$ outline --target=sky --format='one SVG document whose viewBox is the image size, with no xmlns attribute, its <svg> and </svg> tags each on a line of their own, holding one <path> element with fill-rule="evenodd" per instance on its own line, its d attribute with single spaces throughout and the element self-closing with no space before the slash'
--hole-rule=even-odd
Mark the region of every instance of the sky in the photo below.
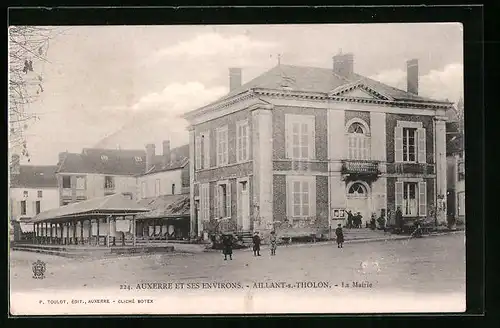
<svg viewBox="0 0 500 328">
<path fill-rule="evenodd" d="M 332 56 L 340 51 L 354 53 L 354 68 L 356 72 L 404 90 L 406 86 L 406 61 L 416 57 L 419 61 L 420 79 L 419 94 L 437 99 L 448 99 L 455 103 L 463 94 L 463 32 L 461 24 L 405 24 L 304 25 L 148 26 L 92 26 L 64 27 L 50 43 L 47 58 L 50 62 L 43 64 L 44 91 L 28 110 L 38 115 L 41 119 L 31 123 L 26 132 L 27 143 L 31 158 L 30 164 L 49 165 L 56 163 L 59 151 L 81 152 L 82 148 L 97 147 L 103 148 L 142 149 L 149 143 L 154 143 L 160 155 L 162 140 L 170 140 L 172 148 L 188 143 L 187 123 L 180 117 L 183 113 L 203 106 L 223 96 L 229 89 L 229 67 L 241 67 L 244 83 L 277 65 L 277 54 L 281 55 L 281 64 L 310 66 L 332 68 Z"/>
</svg>

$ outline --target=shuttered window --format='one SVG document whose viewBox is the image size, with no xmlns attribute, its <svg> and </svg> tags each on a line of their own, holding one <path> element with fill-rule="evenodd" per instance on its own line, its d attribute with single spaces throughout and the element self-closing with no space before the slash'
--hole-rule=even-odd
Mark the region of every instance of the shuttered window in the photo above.
<svg viewBox="0 0 500 328">
<path fill-rule="evenodd" d="M 370 155 L 370 136 L 369 138 L 368 133 L 362 123 L 357 122 L 353 122 L 348 128 L 348 148 L 348 159 L 355 160 L 365 160 L 369 159 Z"/>
<path fill-rule="evenodd" d="M 217 162 L 217 166 L 227 165 L 228 163 L 228 130 L 227 126 L 217 129 L 216 134 L 216 144 Z"/>
<path fill-rule="evenodd" d="M 426 182 L 411 182 L 397 181 L 395 185 L 395 196 L 396 210 L 398 207 L 401 209 L 403 216 L 427 216 L 427 186 Z"/>
<path fill-rule="evenodd" d="M 195 169 L 199 170 L 200 168 L 201 170 L 201 158 L 202 160 L 201 151 L 201 137 L 199 136 L 198 135 L 195 139 Z"/>
<path fill-rule="evenodd" d="M 249 157 L 249 132 L 248 121 L 246 120 L 237 123 L 237 161 L 240 162 L 247 161 Z"/>
<path fill-rule="evenodd" d="M 426 156 L 426 129 L 421 127 L 422 123 L 420 122 L 409 122 L 399 121 L 394 133 L 394 144 L 395 162 L 423 163 L 427 163 Z"/>
<path fill-rule="evenodd" d="M 310 218 L 316 215 L 316 189 L 315 177 L 307 177 L 289 176 L 287 179 L 287 217 L 292 220 L 295 218 L 300 219 Z"/>
<path fill-rule="evenodd" d="M 209 220 L 209 207 L 210 209 L 209 202 L 209 185 L 210 184 L 206 183 L 204 184 L 200 184 L 200 212 L 201 220 Z"/>
<path fill-rule="evenodd" d="M 286 126 L 286 150 L 287 158 L 298 160 L 314 159 L 315 155 L 315 117 L 310 115 L 292 115 L 288 114 L 285 116 Z"/>
<path fill-rule="evenodd" d="M 231 184 L 228 182 L 218 182 L 215 188 L 214 207 L 216 217 L 224 218 L 231 217 Z"/>
</svg>

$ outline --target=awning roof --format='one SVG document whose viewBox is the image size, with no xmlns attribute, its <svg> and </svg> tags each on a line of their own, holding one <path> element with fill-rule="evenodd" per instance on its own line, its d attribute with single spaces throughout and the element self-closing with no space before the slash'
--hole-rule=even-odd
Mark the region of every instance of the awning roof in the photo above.
<svg viewBox="0 0 500 328">
<path fill-rule="evenodd" d="M 150 209 L 149 212 L 139 214 L 136 218 L 138 219 L 159 218 L 168 218 L 189 217 L 190 213 L 190 199 L 189 194 L 182 194 L 180 195 L 166 195 L 153 198 L 149 198 L 140 200 L 139 204 Z"/>
<path fill-rule="evenodd" d="M 149 209 L 140 205 L 135 201 L 121 194 L 115 194 L 108 196 L 96 198 L 76 203 L 73 203 L 57 208 L 42 212 L 35 216 L 30 222 L 38 222 L 47 221 L 53 219 L 58 219 L 72 217 L 81 217 L 96 214 L 130 215 L 149 211 Z"/>
</svg>

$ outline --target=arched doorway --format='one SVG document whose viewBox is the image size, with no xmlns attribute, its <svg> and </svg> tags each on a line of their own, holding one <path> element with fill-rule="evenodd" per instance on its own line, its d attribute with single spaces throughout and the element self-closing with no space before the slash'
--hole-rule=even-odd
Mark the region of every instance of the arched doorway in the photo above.
<svg viewBox="0 0 500 328">
<path fill-rule="evenodd" d="M 370 220 L 370 195 L 370 189 L 367 183 L 362 181 L 355 181 L 347 184 L 346 190 L 347 195 L 347 209 L 352 211 L 354 216 L 358 211 L 362 216 L 362 225 L 364 226 L 366 222 Z"/>
</svg>

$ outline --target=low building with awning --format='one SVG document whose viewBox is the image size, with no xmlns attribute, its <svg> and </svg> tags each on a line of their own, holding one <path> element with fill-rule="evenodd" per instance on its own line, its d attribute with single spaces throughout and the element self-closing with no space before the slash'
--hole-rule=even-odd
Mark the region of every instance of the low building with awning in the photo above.
<svg viewBox="0 0 500 328">
<path fill-rule="evenodd" d="M 189 194 L 176 194 L 174 195 L 164 195 L 152 198 L 146 198 L 139 201 L 140 206 L 148 208 L 151 211 L 138 214 L 136 219 L 137 229 L 137 238 L 140 240 L 189 240 L 190 222 L 190 199 Z"/>
<path fill-rule="evenodd" d="M 49 244 L 82 245 L 108 246 L 136 244 L 135 224 L 136 216 L 151 210 L 122 194 L 116 194 L 108 196 L 96 198 L 41 212 L 29 221 L 34 224 L 35 239 L 36 243 Z"/>
</svg>

